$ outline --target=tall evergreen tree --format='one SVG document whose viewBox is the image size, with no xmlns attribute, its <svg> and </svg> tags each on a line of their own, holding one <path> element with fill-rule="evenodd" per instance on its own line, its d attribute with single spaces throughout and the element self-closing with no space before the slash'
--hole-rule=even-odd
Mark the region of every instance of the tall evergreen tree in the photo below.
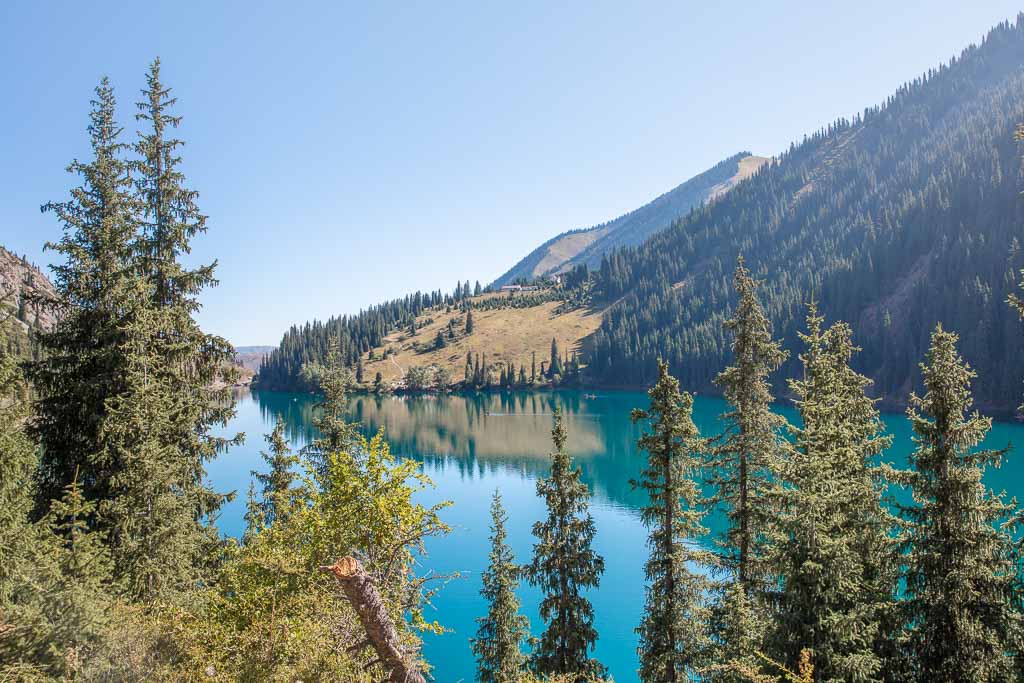
<svg viewBox="0 0 1024 683">
<path fill-rule="evenodd" d="M 552 337 L 550 352 L 550 362 L 548 366 L 548 372 L 551 377 L 562 374 L 562 370 L 558 347 L 556 339 Z"/>
<path fill-rule="evenodd" d="M 168 135 L 181 123 L 181 117 L 169 113 L 177 101 L 160 79 L 160 62 L 158 58 L 151 65 L 136 116 L 149 129 L 140 133 L 135 148 L 137 159 L 133 165 L 136 188 L 143 209 L 142 231 L 138 249 L 143 271 L 151 281 L 152 300 L 160 315 L 153 335 L 169 381 L 179 401 L 178 438 L 193 478 L 202 468 L 202 464 L 231 442 L 211 435 L 211 427 L 225 424 L 235 414 L 229 388 L 213 389 L 219 380 L 233 379 L 234 348 L 223 338 L 203 332 L 192 316 L 201 308 L 197 297 L 205 288 L 217 285 L 214 275 L 217 262 L 188 269 L 181 261 L 181 257 L 190 253 L 192 238 L 207 231 L 207 217 L 200 212 L 196 202 L 199 193 L 186 187 L 178 151 L 185 143 Z"/>
<path fill-rule="evenodd" d="M 987 436 L 992 421 L 970 411 L 973 402 L 970 385 L 975 373 L 956 351 L 957 335 L 936 326 L 925 362 L 921 365 L 925 396 L 912 395 L 907 413 L 913 427 L 917 448 L 911 456 L 912 471 L 903 473 L 902 480 L 913 492 L 913 504 L 900 507 L 907 524 L 905 545 L 907 567 L 905 597 L 915 679 L 939 682 L 962 681 L 999 681 L 1012 679 L 1011 641 L 1017 617 L 1012 608 L 1019 602 L 1012 561 L 1012 537 L 1000 524 L 1013 514 L 1013 506 L 981 483 L 985 467 L 1000 465 L 1008 450 L 974 450 Z"/>
<path fill-rule="evenodd" d="M 714 646 L 714 659 L 721 663 L 733 662 L 756 669 L 758 653 L 762 651 L 769 621 L 765 590 L 769 584 L 766 563 L 772 523 L 775 517 L 772 476 L 777 469 L 783 445 L 779 432 L 786 421 L 771 411 L 772 396 L 769 377 L 786 358 L 786 354 L 771 336 L 771 325 L 757 297 L 757 284 L 740 256 L 732 281 L 739 300 L 732 317 L 724 322 L 725 331 L 732 333 L 733 363 L 715 378 L 730 408 L 722 417 L 726 427 L 719 442 L 709 450 L 706 466 L 706 480 L 713 492 L 707 499 L 708 506 L 723 509 L 728 523 L 717 541 L 718 550 L 717 567 L 725 575 L 716 587 L 710 622 Z M 726 670 L 716 673 L 714 680 L 737 681 L 736 675 Z"/>
<path fill-rule="evenodd" d="M 554 447 L 549 477 L 537 479 L 537 494 L 546 502 L 547 518 L 534 524 L 532 532 L 536 539 L 532 562 L 523 569 L 530 584 L 540 589 L 543 595 L 539 610 L 546 627 L 533 650 L 531 666 L 538 674 L 603 675 L 605 667 L 588 655 L 599 635 L 593 625 L 594 615 L 592 605 L 582 592 L 589 588 L 597 588 L 604 569 L 604 559 L 591 548 L 596 529 L 589 508 L 590 491 L 581 480 L 581 470 L 575 468 L 565 446 L 567 436 L 561 413 L 556 409 L 552 434 Z"/>
<path fill-rule="evenodd" d="M 631 482 L 634 488 L 642 488 L 650 500 L 641 510 L 641 519 L 650 529 L 648 544 L 651 553 L 644 569 L 648 581 L 646 604 L 642 623 L 637 629 L 640 639 L 640 677 L 645 683 L 689 680 L 701 670 L 708 650 L 706 596 L 710 586 L 704 575 L 691 569 L 690 563 L 706 564 L 710 561 L 705 552 L 696 549 L 696 539 L 705 533 L 700 485 L 694 478 L 701 465 L 700 452 L 703 447 L 698 430 L 692 419 L 693 397 L 688 393 L 680 393 L 677 379 L 669 375 L 667 363 L 659 362 L 659 380 L 649 393 L 650 407 L 646 410 L 634 410 L 631 417 L 634 423 L 650 419 L 650 430 L 639 439 L 638 446 L 649 454 L 640 480 Z"/>
<path fill-rule="evenodd" d="M 205 463 L 230 444 L 240 442 L 242 434 L 230 439 L 214 435 L 213 428 L 224 425 L 235 414 L 228 386 L 237 373 L 232 364 L 233 348 L 225 339 L 203 332 L 193 317 L 199 308 L 198 295 L 208 286 L 215 285 L 213 264 L 189 269 L 179 260 L 191 251 L 191 239 L 206 230 L 206 219 L 194 204 L 198 193 L 185 188 L 176 150 L 184 143 L 166 136 L 181 120 L 168 112 L 175 102 L 159 79 L 159 59 L 151 67 L 136 119 L 147 122 L 150 130 L 141 133 L 135 148 L 138 158 L 132 163 L 141 226 L 135 245 L 135 268 L 143 281 L 134 285 L 131 316 L 122 327 L 129 352 L 124 373 L 125 391 L 106 403 L 110 415 L 102 430 L 110 460 L 129 464 L 113 479 L 117 491 L 101 508 L 101 514 L 111 519 L 115 562 L 132 594 L 147 599 L 182 593 L 202 579 L 219 538 L 210 521 L 227 497 L 212 491 L 205 482 Z"/>
<path fill-rule="evenodd" d="M 474 327 L 472 310 L 468 310 L 465 322 L 465 334 L 472 334 Z"/>
<path fill-rule="evenodd" d="M 67 171 L 82 177 L 82 184 L 72 190 L 70 200 L 45 204 L 42 210 L 54 213 L 64 226 L 61 241 L 45 245 L 65 259 L 52 268 L 59 312 L 53 329 L 37 334 L 43 357 L 26 368 L 37 396 L 34 408 L 33 433 L 42 445 L 37 510 L 43 514 L 77 474 L 82 493 L 92 501 L 112 496 L 110 479 L 124 464 L 104 457 L 100 434 L 107 412 L 107 401 L 125 392 L 126 344 L 123 328 L 137 303 L 132 300 L 137 291 L 133 244 L 137 230 L 136 207 L 115 115 L 116 97 L 106 77 L 95 90 L 88 130 L 93 157 L 88 163 L 73 161 Z"/>
<path fill-rule="evenodd" d="M 471 643 L 478 663 L 478 680 L 482 683 L 517 683 L 521 678 L 527 660 L 521 648 L 528 636 L 529 623 L 527 618 L 519 614 L 520 603 L 515 593 L 519 580 L 519 566 L 515 563 L 512 549 L 508 546 L 506 526 L 507 516 L 501 502 L 500 492 L 495 491 L 491 506 L 492 528 L 490 562 L 488 569 L 483 573 L 481 595 L 488 602 L 488 615 L 477 620 L 480 625 L 476 636 Z"/>
<path fill-rule="evenodd" d="M 852 330 L 843 322 L 823 330 L 823 318 L 812 303 L 807 314 L 807 331 L 800 336 L 806 348 L 800 357 L 804 370 L 801 378 L 789 381 L 803 425 L 790 428 L 794 438 L 779 473 L 781 500 L 779 526 L 781 539 L 773 554 L 780 583 L 775 603 L 772 644 L 772 658 L 796 671 L 805 648 L 812 653 L 815 681 L 880 681 L 899 670 L 896 662 L 884 660 L 884 653 L 895 636 L 888 627 L 895 623 L 895 597 L 898 577 L 895 544 L 891 534 L 895 521 L 881 502 L 885 478 L 874 461 L 893 441 L 885 434 L 875 403 L 864 391 L 872 382 L 849 367 L 852 357 L 859 349 L 852 344 Z"/>
<path fill-rule="evenodd" d="M 773 515 L 767 495 L 772 470 L 777 464 L 782 447 L 779 431 L 785 423 L 784 419 L 771 411 L 772 394 L 769 377 L 788 356 L 771 336 L 771 325 L 757 297 L 757 284 L 740 256 L 734 275 L 734 286 L 739 301 L 732 317 L 724 323 L 725 329 L 732 334 L 733 363 L 715 379 L 731 409 L 722 416 L 725 423 L 724 439 L 713 451 L 709 462 L 711 482 L 716 491 L 709 503 L 725 506 L 729 523 L 721 542 L 723 562 L 747 591 L 759 586 L 764 574 L 763 560 L 765 552 L 766 526 Z"/>
</svg>

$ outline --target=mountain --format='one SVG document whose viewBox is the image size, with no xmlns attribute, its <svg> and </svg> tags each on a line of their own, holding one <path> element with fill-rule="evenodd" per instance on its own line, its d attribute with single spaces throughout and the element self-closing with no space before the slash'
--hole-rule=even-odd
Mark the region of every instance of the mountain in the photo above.
<svg viewBox="0 0 1024 683">
<path fill-rule="evenodd" d="M 520 280 L 530 281 L 540 276 L 562 272 L 578 264 L 594 268 L 600 264 L 601 258 L 616 248 L 638 245 L 654 233 L 667 227 L 675 219 L 684 215 L 695 207 L 720 197 L 742 180 L 750 176 L 769 159 L 763 157 L 753 156 L 748 152 L 741 152 L 719 163 L 710 169 L 690 179 L 638 209 L 603 224 L 589 228 L 565 232 L 549 240 L 534 250 L 492 283 L 496 288 Z"/>
<path fill-rule="evenodd" d="M 643 384 L 656 378 L 656 359 L 665 358 L 686 388 L 707 391 L 729 356 L 729 341 L 721 326 L 732 303 L 731 274 L 740 253 L 763 284 L 760 293 L 776 329 L 789 349 L 799 349 L 796 333 L 803 322 L 806 302 L 815 300 L 829 320 L 848 320 L 863 351 L 857 357 L 858 369 L 874 379 L 874 391 L 891 405 L 901 404 L 920 381 L 917 363 L 923 358 L 931 331 L 938 322 L 961 335 L 960 350 L 978 373 L 974 392 L 983 408 L 1008 411 L 1021 402 L 1024 360 L 1020 344 L 1024 327 L 1004 301 L 1018 286 L 1024 235 L 1024 176 L 1014 131 L 1024 118 L 1024 15 L 994 28 L 979 45 L 968 47 L 960 56 L 906 84 L 882 104 L 820 130 L 790 149 L 724 196 L 677 221 L 639 247 L 616 250 L 604 260 L 595 280 L 596 297 L 610 306 L 593 341 L 589 372 L 594 382 Z M 784 392 L 783 376 L 794 376 L 797 360 L 794 352 L 775 386 Z"/>
<path fill-rule="evenodd" d="M 658 200 L 605 226 L 556 238 L 497 282 L 569 267 L 610 236 L 638 234 L 674 211 L 677 218 L 638 245 L 616 247 L 601 257 L 599 267 L 588 275 L 573 270 L 557 295 L 575 304 L 554 307 L 544 316 L 523 316 L 514 333 L 529 341 L 510 360 L 521 367 L 525 349 L 542 357 L 548 328 L 583 301 L 589 322 L 599 315 L 601 324 L 574 327 L 580 337 L 559 344 L 583 354 L 585 383 L 595 386 L 645 386 L 656 377 L 656 360 L 663 357 L 688 391 L 716 392 L 712 379 L 728 363 L 730 339 L 722 327 L 733 306 L 732 273 L 740 254 L 763 285 L 759 292 L 775 331 L 792 355 L 773 381 L 777 395 L 786 395 L 786 379 L 798 371 L 799 332 L 811 300 L 830 321 L 847 320 L 862 351 L 855 358 L 856 368 L 874 380 L 872 390 L 887 407 L 899 407 L 919 385 L 919 367 L 937 322 L 961 335 L 959 349 L 978 374 L 973 388 L 980 407 L 992 412 L 1011 413 L 1024 392 L 1024 325 L 1005 302 L 1019 287 L 1024 260 L 1024 174 L 1015 134 L 1024 117 L 1024 17 L 1004 23 L 950 61 L 903 85 L 885 102 L 814 132 L 767 162 L 747 162 L 748 177 L 723 193 L 705 195 L 691 211 L 654 210 Z M 407 296 L 354 315 L 293 327 L 265 363 L 259 377 L 269 388 L 304 388 L 301 367 L 324 359 L 330 338 L 340 336 L 342 359 L 353 367 L 359 359 L 379 358 L 394 344 L 394 353 L 416 352 L 415 363 L 438 360 L 425 351 L 428 339 L 413 345 L 420 331 L 459 308 L 481 304 L 434 292 Z M 524 303 L 512 300 L 486 321 L 489 328 L 505 329 Z M 719 164 L 716 184 L 735 177 L 745 154 Z M 507 360 L 470 337 L 465 343 L 493 363 Z M 457 350 L 443 361 L 457 368 Z"/>
<path fill-rule="evenodd" d="M 55 294 L 54 286 L 38 267 L 0 246 L 0 343 L 10 351 L 21 357 L 30 355 L 31 347 L 29 331 L 36 328 L 48 329 L 54 322 L 52 310 L 48 306 L 41 305 L 40 301 L 53 298 Z"/>
<path fill-rule="evenodd" d="M 235 349 L 235 360 L 236 364 L 253 372 L 258 371 L 263 359 L 271 353 L 276 347 L 270 346 L 237 346 Z"/>
</svg>

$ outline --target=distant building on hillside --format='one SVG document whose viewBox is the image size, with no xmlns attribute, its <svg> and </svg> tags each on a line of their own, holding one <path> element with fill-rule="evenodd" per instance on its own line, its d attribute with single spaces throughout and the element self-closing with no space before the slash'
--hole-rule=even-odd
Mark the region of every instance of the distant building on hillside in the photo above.
<svg viewBox="0 0 1024 683">
<path fill-rule="evenodd" d="M 514 284 L 510 285 L 505 285 L 501 287 L 500 292 L 525 292 L 536 291 L 540 289 L 540 287 L 532 285 L 525 285 Z"/>
</svg>

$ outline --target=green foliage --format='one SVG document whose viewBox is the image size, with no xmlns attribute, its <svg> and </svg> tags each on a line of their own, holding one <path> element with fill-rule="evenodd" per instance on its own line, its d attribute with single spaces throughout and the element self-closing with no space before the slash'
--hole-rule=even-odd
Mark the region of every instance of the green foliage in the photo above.
<svg viewBox="0 0 1024 683">
<path fill-rule="evenodd" d="M 730 407 L 722 417 L 726 427 L 721 442 L 711 450 L 708 461 L 709 481 L 714 490 L 708 504 L 724 506 L 729 524 L 719 542 L 722 564 L 747 591 L 760 591 L 764 584 L 766 569 L 764 565 L 771 523 L 775 516 L 774 501 L 767 495 L 783 448 L 779 432 L 786 421 L 771 410 L 772 395 L 769 377 L 784 361 L 787 354 L 771 336 L 771 326 L 757 297 L 757 284 L 740 256 L 734 275 L 734 287 L 738 296 L 738 303 L 733 316 L 722 324 L 732 335 L 733 364 L 720 373 L 715 379 Z"/>
<path fill-rule="evenodd" d="M 265 473 L 253 471 L 252 475 L 262 486 L 261 496 L 262 501 L 259 505 L 259 517 L 263 524 L 271 524 L 291 508 L 291 498 L 294 494 L 293 487 L 298 475 L 295 470 L 299 463 L 299 457 L 291 452 L 285 434 L 286 423 L 280 415 L 271 434 L 264 436 L 270 447 L 270 453 L 262 452 L 261 455 L 269 467 L 269 471 Z"/>
<path fill-rule="evenodd" d="M 902 401 L 916 382 L 916 361 L 928 347 L 928 332 L 939 320 L 962 336 L 962 351 L 981 373 L 975 389 L 981 404 L 1009 412 L 1017 405 L 1024 374 L 1024 358 L 1018 353 L 1019 331 L 1002 302 L 1018 287 L 1015 276 L 1024 254 L 1006 255 L 1014 238 L 1020 239 L 1020 153 L 1012 137 L 1024 105 L 1024 74 L 1020 69 L 1024 40 L 1024 17 L 996 26 L 979 44 L 900 87 L 884 103 L 811 133 L 723 196 L 686 214 L 639 246 L 610 253 L 595 274 L 595 301 L 615 305 L 606 312 L 588 360 L 594 381 L 615 385 L 653 383 L 661 357 L 686 387 L 702 392 L 712 390 L 712 378 L 727 361 L 729 340 L 719 330 L 729 295 L 728 272 L 738 253 L 746 254 L 756 275 L 766 281 L 761 291 L 766 312 L 787 347 L 796 347 L 801 305 L 813 297 L 829 319 L 856 321 L 861 345 L 855 369 L 874 380 L 876 393 Z M 793 358 L 782 370 L 795 377 L 800 366 Z"/>
<path fill-rule="evenodd" d="M 874 461 L 893 441 L 882 434 L 883 426 L 874 402 L 865 392 L 871 381 L 851 369 L 850 362 L 857 349 L 852 342 L 852 330 L 843 322 L 822 330 L 823 320 L 812 303 L 807 314 L 807 332 L 800 334 L 806 348 L 800 356 L 804 369 L 801 379 L 789 381 L 803 426 L 790 428 L 794 438 L 778 474 L 780 505 L 778 545 L 773 550 L 775 575 L 780 577 L 778 593 L 774 598 L 771 650 L 776 660 L 795 670 L 805 649 L 813 656 L 817 680 L 882 680 L 896 668 L 882 656 L 894 636 L 886 627 L 894 623 L 897 574 L 895 544 L 891 534 L 895 521 L 881 502 L 886 481 Z"/>
<path fill-rule="evenodd" d="M 37 337 L 45 357 L 28 365 L 28 375 L 38 395 L 34 407 L 33 434 L 43 445 L 37 508 L 43 514 L 77 474 L 87 497 L 104 500 L 114 494 L 109 480 L 120 464 L 102 456 L 101 432 L 110 399 L 125 393 L 128 345 L 124 329 L 141 307 L 137 300 L 144 285 L 136 274 L 135 241 L 137 235 L 139 206 L 132 194 L 127 162 L 123 157 L 125 145 L 118 140 L 121 129 L 115 121 L 115 97 L 109 82 L 105 78 L 95 90 L 88 129 L 93 158 L 89 163 L 74 161 L 67 171 L 81 177 L 83 183 L 72 190 L 68 201 L 45 204 L 42 210 L 55 214 L 64 227 L 61 241 L 45 245 L 65 259 L 51 270 L 59 299 L 58 321 L 52 330 L 40 332 Z"/>
<path fill-rule="evenodd" d="M 700 484 L 695 478 L 700 469 L 704 444 L 692 419 L 693 396 L 679 391 L 678 381 L 669 375 L 667 364 L 659 363 L 659 382 L 649 391 L 650 407 L 646 410 L 634 410 L 631 417 L 634 422 L 650 420 L 650 430 L 639 439 L 638 446 L 649 453 L 640 480 L 631 482 L 633 487 L 644 489 L 650 501 L 641 510 L 642 521 L 651 529 L 648 541 L 650 555 L 644 569 L 648 583 L 644 617 L 637 631 L 640 637 L 640 677 L 645 683 L 687 680 L 701 669 L 710 644 L 704 627 L 708 619 L 705 597 L 710 587 L 707 578 L 689 565 L 710 564 L 708 554 L 697 549 L 697 539 L 705 534 Z"/>
<path fill-rule="evenodd" d="M 110 606 L 111 563 L 102 533 L 91 530 L 96 521 L 96 504 L 86 500 L 77 479 L 73 479 L 60 499 L 54 500 L 45 516 L 37 524 L 28 521 L 33 502 L 32 480 L 37 461 L 34 446 L 25 431 L 26 391 L 12 356 L 0 350 L 0 530 L 0 625 L 0 679 L 41 680 L 75 675 L 84 660 L 92 658 L 101 645 Z"/>
<path fill-rule="evenodd" d="M 488 569 L 483 573 L 481 594 L 487 601 L 489 606 L 487 616 L 477 619 L 479 626 L 476 637 L 472 641 L 472 647 L 478 663 L 477 678 L 481 683 L 517 683 L 525 670 L 526 658 L 522 650 L 529 633 L 529 622 L 527 618 L 519 614 L 520 603 L 515 593 L 518 586 L 520 569 L 515 562 L 513 553 L 507 542 L 506 522 L 507 516 L 501 502 L 500 492 L 495 491 L 491 507 L 492 527 L 490 562 Z"/>
<path fill-rule="evenodd" d="M 427 390 L 434 385 L 434 373 L 430 367 L 420 366 L 410 366 L 406 371 L 404 377 L 404 382 L 406 390 L 414 392 Z"/>
<path fill-rule="evenodd" d="M 907 413 L 915 433 L 917 448 L 911 457 L 912 470 L 902 473 L 899 479 L 913 491 L 913 505 L 900 507 L 907 524 L 903 548 L 907 558 L 905 604 L 914 674 L 920 681 L 1008 681 L 1012 675 L 1011 645 L 1018 616 L 1013 607 L 1020 603 L 1013 560 L 1013 541 L 1008 529 L 1001 525 L 1015 513 L 1014 506 L 982 484 L 985 467 L 1000 465 L 1008 450 L 975 450 L 991 428 L 991 420 L 969 412 L 973 402 L 970 385 L 975 373 L 961 358 L 956 347 L 958 336 L 937 326 L 925 362 L 921 366 L 925 390 L 923 398 L 913 394 Z"/>
<path fill-rule="evenodd" d="M 543 595 L 539 610 L 546 627 L 534 648 L 530 665 L 539 674 L 584 674 L 600 676 L 604 674 L 604 666 L 588 656 L 598 636 L 592 622 L 594 618 L 592 604 L 583 595 L 584 590 L 598 587 L 604 568 L 604 559 L 591 548 L 596 529 L 589 508 L 590 492 L 582 481 L 580 469 L 574 467 L 565 446 L 567 436 L 560 411 L 555 412 L 552 435 L 554 450 L 551 455 L 551 469 L 549 477 L 537 479 L 537 495 L 544 499 L 547 509 L 547 518 L 534 524 L 532 531 L 537 540 L 534 546 L 532 563 L 524 567 L 524 574 L 530 584 L 540 589 Z"/>
<path fill-rule="evenodd" d="M 66 259 L 53 269 L 61 307 L 54 329 L 38 336 L 45 357 L 29 366 L 29 375 L 39 395 L 32 427 L 42 446 L 37 510 L 42 511 L 75 477 L 86 499 L 98 503 L 98 524 L 108 537 L 121 587 L 133 596 L 149 599 L 187 592 L 206 572 L 207 557 L 216 555 L 217 535 L 207 522 L 225 499 L 204 485 L 204 464 L 232 441 L 212 436 L 211 429 L 234 415 L 228 389 L 213 389 L 220 380 L 231 379 L 232 348 L 225 340 L 203 333 L 193 318 L 201 291 L 214 283 L 212 265 L 187 270 L 178 258 L 190 251 L 190 239 L 207 228 L 194 203 L 196 193 L 184 188 L 175 150 L 183 143 L 165 136 L 180 120 L 167 112 L 174 101 L 159 80 L 159 62 L 152 64 L 139 116 L 151 126 L 134 147 L 139 158 L 126 161 L 116 122 L 114 92 L 105 79 L 97 89 L 89 130 L 94 159 L 88 163 L 74 162 L 68 169 L 84 179 L 66 202 L 45 205 L 65 226 L 62 241 L 50 246 Z"/>
</svg>

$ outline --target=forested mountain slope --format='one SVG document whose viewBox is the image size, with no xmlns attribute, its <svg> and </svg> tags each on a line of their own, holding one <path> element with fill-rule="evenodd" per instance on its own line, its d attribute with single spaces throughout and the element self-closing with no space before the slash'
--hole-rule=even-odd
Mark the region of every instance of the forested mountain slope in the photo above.
<svg viewBox="0 0 1024 683">
<path fill-rule="evenodd" d="M 874 392 L 898 404 L 913 390 L 930 332 L 938 320 L 962 336 L 962 352 L 980 374 L 976 385 L 979 401 L 991 408 L 1009 408 L 1019 403 L 1024 373 L 1020 323 L 1005 303 L 1024 261 L 1018 244 L 1024 232 L 1024 183 L 1014 129 L 1024 118 L 1024 20 L 1002 24 L 956 59 L 903 86 L 883 104 L 821 130 L 790 149 L 720 199 L 691 213 L 637 248 L 618 250 L 603 260 L 597 279 L 597 293 L 611 305 L 595 338 L 589 373 L 596 382 L 639 385 L 656 379 L 656 359 L 663 356 L 686 388 L 705 390 L 725 364 L 729 341 L 721 325 L 731 306 L 730 278 L 739 253 L 763 282 L 761 297 L 788 349 L 797 348 L 795 333 L 805 302 L 815 298 L 828 318 L 849 320 L 863 349 L 859 368 L 875 380 Z M 793 356 L 781 372 L 791 377 L 797 361 Z"/>
<path fill-rule="evenodd" d="M 715 199 L 755 172 L 768 159 L 752 155 L 748 152 L 741 152 L 719 163 L 710 169 L 690 179 L 638 209 L 603 224 L 585 229 L 569 231 L 552 238 L 534 250 L 494 282 L 494 286 L 501 286 L 521 279 L 529 281 L 544 275 L 564 271 L 578 264 L 585 264 L 594 269 L 599 264 L 603 256 L 620 247 L 639 245 L 654 233 L 667 227 L 674 220 L 684 215 L 701 203 Z"/>
</svg>

